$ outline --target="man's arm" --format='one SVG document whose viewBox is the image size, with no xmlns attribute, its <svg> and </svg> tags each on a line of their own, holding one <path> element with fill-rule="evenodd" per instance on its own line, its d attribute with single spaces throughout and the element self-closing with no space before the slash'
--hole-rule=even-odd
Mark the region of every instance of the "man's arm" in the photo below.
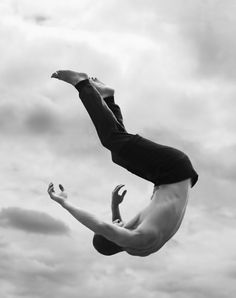
<svg viewBox="0 0 236 298">
<path fill-rule="evenodd" d="M 117 226 L 113 224 L 107 223 L 101 220 L 92 214 L 75 206 L 71 202 L 65 201 L 62 205 L 68 212 L 82 224 L 88 228 L 96 234 L 102 235 L 109 240 L 112 241 L 122 247 L 139 247 L 143 245 L 145 241 L 146 236 L 138 231 L 133 231 Z"/>
<path fill-rule="evenodd" d="M 113 204 L 111 205 L 112 215 L 112 220 L 113 222 L 117 220 L 122 221 L 121 215 L 120 214 L 119 205 L 117 204 Z"/>
<path fill-rule="evenodd" d="M 119 206 L 123 200 L 126 193 L 127 193 L 127 189 L 126 191 L 125 189 L 121 195 L 118 194 L 119 190 L 125 185 L 119 185 L 113 190 L 112 195 L 111 205 L 112 215 L 112 220 L 113 222 L 118 220 L 121 221 L 122 221 L 122 219 L 120 213 Z"/>
<path fill-rule="evenodd" d="M 75 206 L 67 200 L 67 195 L 64 191 L 63 185 L 59 185 L 60 189 L 61 189 L 61 193 L 55 195 L 54 187 L 52 183 L 48 186 L 48 192 L 51 198 L 62 206 L 74 217 L 82 224 L 91 230 L 95 233 L 103 236 L 109 240 L 114 242 L 122 247 L 140 247 L 145 243 L 147 235 L 136 230 L 132 231 L 112 224 L 106 223 L 95 216 L 94 215 Z"/>
</svg>

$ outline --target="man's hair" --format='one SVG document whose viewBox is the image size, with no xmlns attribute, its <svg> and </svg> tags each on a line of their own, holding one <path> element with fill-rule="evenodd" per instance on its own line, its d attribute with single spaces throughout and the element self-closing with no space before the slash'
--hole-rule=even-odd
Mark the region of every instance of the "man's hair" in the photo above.
<svg viewBox="0 0 236 298">
<path fill-rule="evenodd" d="M 96 250 L 100 253 L 107 256 L 115 254 L 119 252 L 123 251 L 123 248 L 111 241 L 100 235 L 95 234 L 93 238 L 93 245 Z"/>
</svg>

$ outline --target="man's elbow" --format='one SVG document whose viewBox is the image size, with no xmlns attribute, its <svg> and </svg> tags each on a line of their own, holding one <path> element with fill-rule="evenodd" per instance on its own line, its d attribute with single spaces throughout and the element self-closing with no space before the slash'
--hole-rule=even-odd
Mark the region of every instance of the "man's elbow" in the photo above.
<svg viewBox="0 0 236 298">
<path fill-rule="evenodd" d="M 129 231 L 129 234 L 125 236 L 119 235 L 116 240 L 116 243 L 121 246 L 124 247 L 141 247 L 145 246 L 145 240 L 143 236 L 140 232 L 136 231 Z"/>
<path fill-rule="evenodd" d="M 107 231 L 108 233 L 107 224 L 105 222 L 101 221 L 99 221 L 94 228 L 93 231 L 96 234 L 101 235 L 105 237 L 106 237 Z"/>
<path fill-rule="evenodd" d="M 100 232 L 100 235 L 104 236 L 104 237 L 122 247 L 146 247 L 147 245 L 150 241 L 149 236 L 142 232 L 143 231 L 134 230 L 130 230 L 103 222 L 101 225 L 102 229 L 101 227 L 102 232 Z"/>
<path fill-rule="evenodd" d="M 135 232 L 128 230 L 124 229 L 124 228 L 113 224 L 109 224 L 104 222 L 102 225 L 103 234 L 102 234 L 104 237 L 120 246 L 125 247 L 127 247 L 135 241 L 135 240 L 133 239 L 137 237 Z"/>
<path fill-rule="evenodd" d="M 137 247 L 141 249 L 142 248 L 146 248 L 151 246 L 149 245 L 153 245 L 154 241 L 155 243 L 157 238 L 153 233 L 149 233 L 142 231 L 134 231 L 134 232 L 130 239 L 129 240 L 130 247 Z"/>
<path fill-rule="evenodd" d="M 104 222 L 101 222 L 99 225 L 99 226 L 98 230 L 99 228 L 100 233 L 97 233 L 103 236 L 109 240 L 115 242 L 116 242 L 117 236 L 113 227 L 115 225 Z"/>
</svg>

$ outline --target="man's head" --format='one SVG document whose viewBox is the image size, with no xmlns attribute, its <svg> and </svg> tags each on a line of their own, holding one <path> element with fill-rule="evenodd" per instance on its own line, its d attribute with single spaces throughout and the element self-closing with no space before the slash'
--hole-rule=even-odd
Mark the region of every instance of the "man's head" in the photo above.
<svg viewBox="0 0 236 298">
<path fill-rule="evenodd" d="M 122 251 L 124 251 L 123 248 L 114 243 L 115 242 L 110 241 L 104 237 L 100 235 L 95 234 L 93 238 L 93 245 L 96 250 L 100 253 L 104 255 L 112 255 Z"/>
</svg>

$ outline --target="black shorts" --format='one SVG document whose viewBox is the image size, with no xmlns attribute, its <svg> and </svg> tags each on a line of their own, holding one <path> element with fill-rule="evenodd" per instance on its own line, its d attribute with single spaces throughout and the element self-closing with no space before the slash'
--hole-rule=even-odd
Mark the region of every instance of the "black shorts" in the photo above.
<svg viewBox="0 0 236 298">
<path fill-rule="evenodd" d="M 179 182 L 191 178 L 191 183 L 192 187 L 195 185 L 198 179 L 198 175 L 194 169 L 188 156 L 181 151 L 171 147 L 158 144 L 140 136 L 137 134 L 131 136 L 130 140 L 126 142 L 119 152 L 112 152 L 112 158 L 113 162 L 125 168 L 132 173 L 151 182 L 156 186 Z"/>
</svg>

